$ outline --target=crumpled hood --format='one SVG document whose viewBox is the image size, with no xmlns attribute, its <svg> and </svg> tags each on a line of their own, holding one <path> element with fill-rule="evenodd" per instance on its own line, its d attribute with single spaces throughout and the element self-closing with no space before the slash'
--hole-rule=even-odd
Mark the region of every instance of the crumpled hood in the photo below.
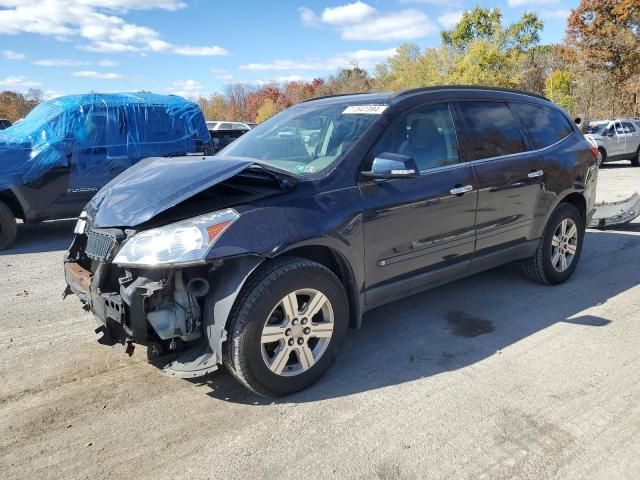
<svg viewBox="0 0 640 480">
<path fill-rule="evenodd" d="M 251 165 L 252 161 L 233 158 L 192 156 L 180 157 L 153 157 L 143 160 L 121 174 L 106 185 L 96 194 L 87 207 L 87 212 L 93 219 L 93 224 L 97 227 L 134 227 L 151 219 L 160 213 L 211 187 L 232 177 Z"/>
</svg>

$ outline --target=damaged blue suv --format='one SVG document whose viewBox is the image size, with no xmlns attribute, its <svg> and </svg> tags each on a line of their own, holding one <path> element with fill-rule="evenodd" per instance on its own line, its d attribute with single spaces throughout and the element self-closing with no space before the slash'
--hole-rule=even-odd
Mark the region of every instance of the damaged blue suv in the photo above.
<svg viewBox="0 0 640 480">
<path fill-rule="evenodd" d="M 65 263 L 67 294 L 75 294 L 96 315 L 101 342 L 131 352 L 135 344 L 145 345 L 166 374 L 186 378 L 200 377 L 224 365 L 242 384 L 262 395 L 284 395 L 306 388 L 318 380 L 332 364 L 349 327 L 358 328 L 365 310 L 512 261 L 522 261 L 527 277 L 545 284 L 559 284 L 571 277 L 579 261 L 585 229 L 593 211 L 597 174 L 597 156 L 565 112 L 544 98 L 516 91 L 474 87 L 433 87 L 392 94 L 360 94 L 317 99 L 294 106 L 251 130 L 214 157 L 150 158 L 137 164 L 102 188 L 81 214 Z"/>
</svg>

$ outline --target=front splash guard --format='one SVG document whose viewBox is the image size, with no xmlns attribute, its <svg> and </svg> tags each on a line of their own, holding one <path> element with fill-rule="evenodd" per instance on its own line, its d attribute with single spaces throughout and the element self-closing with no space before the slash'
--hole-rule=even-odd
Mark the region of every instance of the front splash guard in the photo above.
<svg viewBox="0 0 640 480">
<path fill-rule="evenodd" d="M 605 202 L 595 205 L 595 211 L 591 220 L 588 226 L 592 228 L 605 228 L 618 225 L 622 225 L 630 222 L 640 215 L 640 195 L 636 192 L 629 198 L 625 200 L 614 202 Z"/>
</svg>

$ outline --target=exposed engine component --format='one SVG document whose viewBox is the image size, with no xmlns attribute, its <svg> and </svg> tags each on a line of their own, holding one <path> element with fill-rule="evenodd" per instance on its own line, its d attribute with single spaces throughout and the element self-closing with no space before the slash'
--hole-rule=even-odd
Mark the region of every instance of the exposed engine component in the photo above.
<svg viewBox="0 0 640 480">
<path fill-rule="evenodd" d="M 197 278 L 189 282 L 191 289 L 194 293 L 190 293 L 184 282 L 182 270 L 176 270 L 173 279 L 173 296 L 165 295 L 161 297 L 159 303 L 155 304 L 153 309 L 147 312 L 147 319 L 158 336 L 163 340 L 170 340 L 177 337 L 186 342 L 194 340 L 201 336 L 201 310 L 195 297 L 206 295 L 210 285 L 206 280 Z"/>
</svg>

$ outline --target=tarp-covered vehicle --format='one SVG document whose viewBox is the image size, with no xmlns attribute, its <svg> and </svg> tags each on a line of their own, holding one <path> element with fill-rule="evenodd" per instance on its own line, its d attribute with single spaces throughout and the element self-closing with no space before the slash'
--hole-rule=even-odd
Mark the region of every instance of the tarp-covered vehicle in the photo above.
<svg viewBox="0 0 640 480">
<path fill-rule="evenodd" d="M 0 132 L 0 249 L 8 248 L 15 241 L 17 217 L 30 224 L 53 219 L 77 217 L 83 207 L 103 185 L 143 158 L 153 156 L 171 156 L 205 151 L 210 145 L 210 136 L 202 113 L 197 105 L 180 97 L 142 93 L 94 94 L 60 97 L 40 104 L 23 121 Z"/>
</svg>

